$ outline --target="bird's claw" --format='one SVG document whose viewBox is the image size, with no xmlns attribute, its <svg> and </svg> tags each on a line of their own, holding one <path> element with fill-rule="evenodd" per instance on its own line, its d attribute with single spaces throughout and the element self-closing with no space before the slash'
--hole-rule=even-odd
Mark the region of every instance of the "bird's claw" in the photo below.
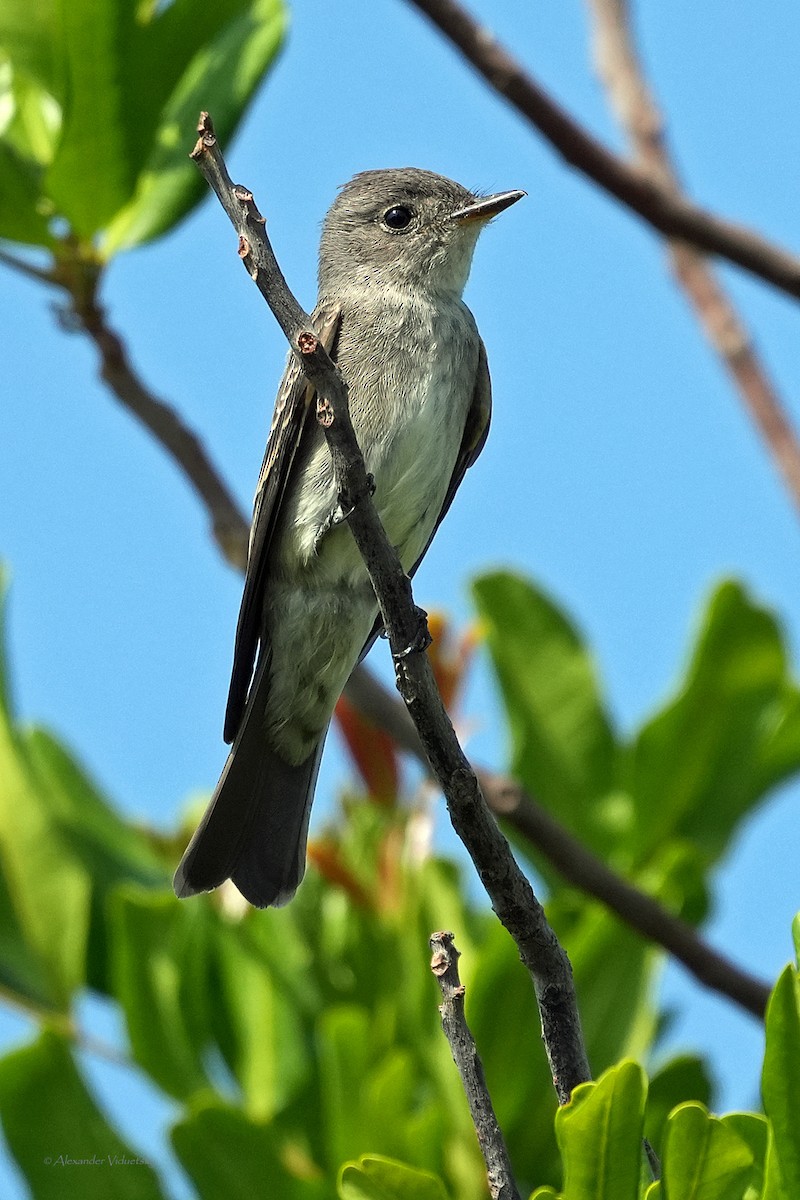
<svg viewBox="0 0 800 1200">
<path fill-rule="evenodd" d="M 338 506 L 334 513 L 332 518 L 333 524 L 338 524 L 348 519 L 352 514 L 361 496 L 357 495 L 355 497 L 346 508 L 343 505 L 343 494 L 340 493 Z M 376 485 L 373 474 L 367 473 L 366 478 L 366 494 L 372 497 L 375 493 Z"/>
<path fill-rule="evenodd" d="M 414 653 L 425 651 L 432 643 L 433 639 L 429 631 L 427 623 L 427 612 L 415 604 L 415 614 L 418 620 L 418 627 L 409 645 L 392 655 L 394 662 L 399 663 Z"/>
<path fill-rule="evenodd" d="M 329 531 L 346 522 L 354 511 L 360 497 L 358 496 L 348 504 L 343 503 L 344 495 L 340 493 L 336 506 L 319 528 L 315 540 L 315 550 L 318 550 L 320 543 Z M 370 496 L 374 495 L 376 488 L 374 477 L 368 473 L 366 477 L 367 492 Z"/>
</svg>

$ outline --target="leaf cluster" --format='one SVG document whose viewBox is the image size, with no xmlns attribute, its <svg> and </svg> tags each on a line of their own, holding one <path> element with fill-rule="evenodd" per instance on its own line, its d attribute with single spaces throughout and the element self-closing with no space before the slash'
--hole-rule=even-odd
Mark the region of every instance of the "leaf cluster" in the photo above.
<svg viewBox="0 0 800 1200">
<path fill-rule="evenodd" d="M 452 928 L 461 952 L 468 1016 L 519 1180 L 543 1195 L 636 1197 L 642 1187 L 640 1144 L 643 1129 L 665 1157 L 664 1196 L 790 1198 L 795 1158 L 792 1090 L 800 1047 L 796 973 L 787 967 L 771 1003 L 763 1088 L 767 1116 L 709 1117 L 713 1088 L 701 1059 L 681 1056 L 654 1069 L 648 1089 L 639 1063 L 653 1062 L 663 1022 L 655 994 L 660 955 L 596 903 L 551 880 L 548 908 L 571 956 L 592 1063 L 609 1072 L 556 1114 L 531 985 L 503 928 L 474 900 L 453 864 L 417 851 L 425 810 L 345 796 L 341 818 L 313 844 L 312 869 L 292 906 L 282 911 L 243 911 L 231 894 L 178 903 L 167 884 L 185 834 L 160 835 L 123 820 L 60 741 L 45 730 L 23 728 L 14 717 L 5 669 L 0 714 L 0 986 L 6 998 L 35 1016 L 40 1032 L 33 1042 L 0 1059 L 0 1116 L 10 1148 L 37 1197 L 107 1194 L 103 1170 L 53 1171 L 52 1153 L 137 1157 L 90 1094 L 82 1073 L 74 1006 L 86 989 L 111 999 L 124 1018 L 129 1058 L 180 1110 L 169 1137 L 199 1196 L 276 1194 L 286 1198 L 485 1197 L 485 1177 L 464 1097 L 439 1026 L 436 990 L 424 950 L 432 928 Z M 752 729 L 739 721 L 737 743 L 752 748 L 738 760 L 753 780 L 749 808 L 792 763 L 788 754 L 794 699 L 779 628 L 737 585 L 725 584 L 711 598 L 681 692 L 622 749 L 601 707 L 588 652 L 562 613 L 527 581 L 495 574 L 476 581 L 475 592 L 509 713 L 517 770 L 535 767 L 539 794 L 565 819 L 580 817 L 582 835 L 681 911 L 708 892 L 707 872 L 736 828 L 725 808 L 697 812 L 709 790 L 696 771 L 695 801 L 674 785 L 674 817 L 645 852 L 636 799 L 609 801 L 602 788 L 649 776 L 631 769 L 636 747 L 653 745 L 653 730 L 688 730 L 677 715 L 694 704 L 693 689 L 751 695 Z M 711 772 L 725 735 L 715 706 L 705 705 L 692 728 Z M 165 1183 L 145 1162 L 123 1173 L 131 1197 L 164 1196 Z M 695 1191 L 686 1191 L 681 1173 L 697 1165 Z M 587 809 L 571 803 L 575 786 L 582 787 Z M 669 852 L 669 837 L 695 853 Z"/>
</svg>

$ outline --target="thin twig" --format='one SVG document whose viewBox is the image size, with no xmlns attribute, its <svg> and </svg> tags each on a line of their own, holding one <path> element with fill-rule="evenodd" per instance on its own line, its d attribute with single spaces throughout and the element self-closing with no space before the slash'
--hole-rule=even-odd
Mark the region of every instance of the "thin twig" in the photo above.
<svg viewBox="0 0 800 1200">
<path fill-rule="evenodd" d="M 797 299 L 800 295 L 800 258 L 775 245 L 749 228 L 720 219 L 682 196 L 659 186 L 650 176 L 609 151 L 564 110 L 497 39 L 455 0 L 408 0 L 425 14 L 499 94 L 532 123 L 568 163 L 590 178 L 665 236 L 685 239 L 701 250 L 727 259 Z"/>
<path fill-rule="evenodd" d="M 514 1181 L 508 1152 L 489 1094 L 482 1063 L 464 1013 L 465 988 L 460 981 L 458 970 L 459 953 L 454 944 L 452 932 L 441 931 L 432 934 L 429 940 L 432 950 L 431 969 L 440 986 L 443 1002 L 439 1007 L 443 1030 L 461 1078 L 481 1151 L 485 1162 L 490 1193 L 493 1200 L 520 1200 L 520 1194 Z"/>
<path fill-rule="evenodd" d="M 751 337 L 733 303 L 703 255 L 685 241 L 668 240 L 672 270 L 692 305 L 711 345 L 715 349 L 773 455 L 796 506 L 800 509 L 800 445 L 777 393 L 753 345 Z M 664 123 L 645 76 L 635 43 L 627 0 L 586 0 L 594 25 L 594 55 L 599 75 L 605 85 L 612 108 L 630 140 L 638 167 L 666 192 L 680 195 L 680 181 L 664 135 Z"/>
<path fill-rule="evenodd" d="M 24 1017 L 42 1026 L 50 1028 L 72 1043 L 79 1049 L 116 1065 L 132 1068 L 134 1064 L 132 1059 L 122 1051 L 103 1039 L 82 1030 L 69 1015 L 36 1003 L 23 997 L 4 985 L 0 985 L 0 1002 Z"/>
<path fill-rule="evenodd" d="M 511 825 L 572 885 L 601 902 L 637 933 L 659 945 L 681 962 L 699 983 L 727 997 L 758 1018 L 763 1018 L 770 991 L 769 985 L 734 964 L 704 941 L 691 925 L 670 913 L 656 900 L 610 869 L 512 779 L 482 767 L 475 768 L 483 794 L 492 811 Z M 374 676 L 361 665 L 352 675 L 345 690 L 352 704 L 393 737 L 399 746 L 427 766 L 420 739 L 405 709 Z"/>
<path fill-rule="evenodd" d="M 430 765 L 444 794 L 454 828 L 466 846 L 491 899 L 495 911 L 516 942 L 521 957 L 532 976 L 542 1022 L 543 1038 L 558 1099 L 564 1104 L 575 1086 L 590 1076 L 569 962 L 531 888 L 483 799 L 477 779 L 459 745 L 439 695 L 423 644 L 421 614 L 414 604 L 409 581 L 382 528 L 371 495 L 370 484 L 349 418 L 346 386 L 317 339 L 309 317 L 294 299 L 278 266 L 250 191 L 231 182 L 207 114 L 201 115 L 200 136 L 192 155 L 222 204 L 239 235 L 239 253 L 248 272 L 264 296 L 319 397 L 317 412 L 328 442 L 343 510 L 353 509 L 347 519 L 373 585 L 396 664 L 397 684 L 414 720 Z"/>
<path fill-rule="evenodd" d="M 211 519 L 213 537 L 226 560 L 242 571 L 246 566 L 250 525 L 197 435 L 175 410 L 149 390 L 130 362 L 123 340 L 110 326 L 98 297 L 101 272 L 100 266 L 69 241 L 59 243 L 55 264 L 51 270 L 41 270 L 0 249 L 0 261 L 14 270 L 45 284 L 64 289 L 69 297 L 68 308 L 56 310 L 63 326 L 69 330 L 79 329 L 88 334 L 95 344 L 100 356 L 100 376 L 120 403 L 140 420 L 185 475 Z"/>
<path fill-rule="evenodd" d="M 121 338 L 107 323 L 105 313 L 93 291 L 73 307 L 82 327 L 93 340 L 99 352 L 101 377 L 121 403 L 138 418 L 179 466 L 201 500 L 211 519 L 213 537 L 226 560 L 241 571 L 246 565 L 249 534 L 249 524 L 197 435 L 180 417 L 177 412 L 148 389 L 133 369 Z"/>
<path fill-rule="evenodd" d="M 0 248 L 0 262 L 16 272 L 42 283 L 51 284 L 55 281 L 50 271 L 45 268 L 40 268 Z"/>
</svg>

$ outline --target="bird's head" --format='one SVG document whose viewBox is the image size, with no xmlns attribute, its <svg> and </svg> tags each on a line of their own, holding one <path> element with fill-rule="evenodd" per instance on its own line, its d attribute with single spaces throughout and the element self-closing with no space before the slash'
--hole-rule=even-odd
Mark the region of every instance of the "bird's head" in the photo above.
<svg viewBox="0 0 800 1200">
<path fill-rule="evenodd" d="M 485 223 L 526 194 L 520 190 L 481 197 L 445 177 L 415 167 L 361 172 L 342 188 L 325 219 L 320 250 L 319 284 L 321 293 L 331 294 L 343 288 L 413 288 L 433 293 L 461 295 L 467 279 L 477 238 Z"/>
</svg>

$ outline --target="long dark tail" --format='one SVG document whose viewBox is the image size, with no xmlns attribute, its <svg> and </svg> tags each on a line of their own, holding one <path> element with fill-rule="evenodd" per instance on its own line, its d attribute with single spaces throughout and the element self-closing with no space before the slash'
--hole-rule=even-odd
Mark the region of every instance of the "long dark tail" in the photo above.
<svg viewBox="0 0 800 1200">
<path fill-rule="evenodd" d="M 267 674 L 262 663 L 256 673 L 241 726 L 213 796 L 177 870 L 173 882 L 177 895 L 183 897 L 216 888 L 229 877 L 249 902 L 258 907 L 285 904 L 292 898 L 304 874 L 308 825 L 324 739 L 324 733 L 315 751 L 299 767 L 285 763 L 267 744 L 263 728 Z"/>
</svg>

